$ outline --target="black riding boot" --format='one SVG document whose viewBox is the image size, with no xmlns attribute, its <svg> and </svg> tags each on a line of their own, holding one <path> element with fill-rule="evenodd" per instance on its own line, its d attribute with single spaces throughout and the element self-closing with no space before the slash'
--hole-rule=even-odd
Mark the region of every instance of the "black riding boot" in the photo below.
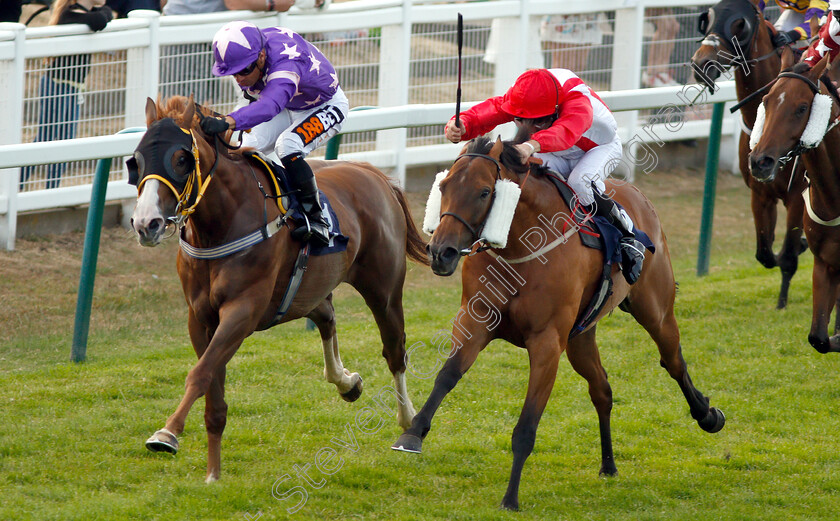
<svg viewBox="0 0 840 521">
<path fill-rule="evenodd" d="M 593 193 L 595 197 L 595 214 L 606 218 L 621 231 L 623 236 L 620 240 L 622 274 L 627 282 L 632 285 L 638 280 L 642 269 L 646 247 L 635 238 L 629 216 L 622 216 L 619 206 L 611 199 L 593 189 Z"/>
<path fill-rule="evenodd" d="M 319 201 L 317 184 L 313 172 L 301 154 L 297 153 L 285 157 L 280 160 L 285 168 L 291 190 L 298 190 L 297 197 L 307 222 L 296 228 L 292 233 L 293 238 L 302 242 L 310 241 L 314 246 L 326 246 L 329 242 L 329 225 L 322 213 L 322 208 Z"/>
</svg>

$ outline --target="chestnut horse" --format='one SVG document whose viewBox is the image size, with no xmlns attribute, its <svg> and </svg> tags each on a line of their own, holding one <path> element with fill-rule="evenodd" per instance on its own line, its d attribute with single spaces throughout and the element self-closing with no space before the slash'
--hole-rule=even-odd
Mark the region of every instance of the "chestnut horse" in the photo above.
<svg viewBox="0 0 840 521">
<path fill-rule="evenodd" d="M 840 306 L 837 300 L 840 275 L 840 180 L 838 173 L 840 165 L 840 130 L 837 126 L 840 111 L 836 88 L 832 82 L 840 81 L 840 74 L 828 66 L 828 55 L 811 69 L 804 63 L 793 66 L 792 54 L 786 51 L 783 61 L 785 68 L 764 98 L 765 118 L 762 135 L 749 155 L 752 175 L 761 181 L 772 182 L 785 161 L 800 154 L 810 181 L 802 195 L 808 210 L 804 219 L 804 231 L 814 258 L 812 281 L 812 320 L 808 341 L 819 353 L 840 352 L 840 338 L 836 323 L 833 336 L 828 336 L 828 325 L 833 305 Z"/>
<path fill-rule="evenodd" d="M 739 168 L 746 185 L 751 189 L 751 205 L 756 235 L 756 259 L 766 268 L 780 267 L 782 280 L 777 303 L 778 310 L 786 307 L 790 282 L 798 267 L 798 256 L 808 248 L 802 236 L 803 201 L 799 195 L 805 186 L 801 175 L 795 176 L 791 184 L 793 163 L 786 165 L 771 182 L 760 182 L 751 176 L 748 163 L 750 134 L 755 124 L 757 109 L 761 102 L 759 94 L 748 98 L 774 79 L 780 70 L 780 54 L 771 41 L 775 28 L 763 19 L 756 3 L 750 0 L 725 0 L 710 8 L 709 14 L 701 15 L 700 30 L 705 34 L 700 46 L 691 59 L 695 80 L 707 86 L 712 93 L 716 88 L 713 82 L 725 68 L 733 67 L 738 100 L 745 101 L 740 110 L 742 131 L 739 143 Z M 777 203 L 781 200 L 787 210 L 785 237 L 778 255 L 773 253 L 777 212 Z"/>
<path fill-rule="evenodd" d="M 496 180 L 508 180 L 522 187 L 506 247 L 466 257 L 462 268 L 462 305 L 453 324 L 452 351 L 437 376 L 431 394 L 408 428 L 394 445 L 393 449 L 419 453 L 437 408 L 491 340 L 500 338 L 529 351 L 530 373 L 524 406 L 512 436 L 513 463 L 503 508 L 518 509 L 518 492 L 523 466 L 534 445 L 537 427 L 553 387 L 561 354 L 565 351 L 574 370 L 588 381 L 590 396 L 598 415 L 602 457 L 600 474 L 616 474 L 610 431 L 611 389 L 601 363 L 595 337 L 596 323 L 575 335 L 572 328 L 600 285 L 604 264 L 604 253 L 583 246 L 577 234 L 535 251 L 523 240 L 537 227 L 566 221 L 569 210 L 549 178 L 523 165 L 513 144 L 479 138 L 469 143 L 440 184 L 441 218 L 428 247 L 432 270 L 439 275 L 451 275 L 456 269 L 461 252 L 473 245 L 493 203 Z M 648 233 L 657 253 L 647 253 L 640 279 L 630 287 L 614 265 L 611 271 L 613 290 L 598 318 L 610 313 L 617 306 L 628 312 L 647 330 L 659 348 L 661 364 L 678 384 L 689 405 L 691 415 L 706 432 L 718 432 L 725 424 L 725 416 L 693 385 L 681 352 L 679 329 L 674 315 L 675 283 L 664 233 L 651 203 L 632 185 L 609 180 L 606 187 L 631 215 L 635 225 Z M 549 230 L 547 235 L 562 234 L 562 230 Z"/>
<path fill-rule="evenodd" d="M 402 301 L 407 256 L 428 266 L 425 245 L 413 222 L 403 192 L 370 164 L 341 161 L 312 161 L 321 188 L 339 219 L 342 233 L 350 239 L 344 252 L 309 257 L 308 266 L 293 301 L 285 314 L 278 313 L 302 246 L 290 238 L 289 224 L 267 190 L 277 184 L 261 165 L 237 152 L 220 151 L 199 129 L 195 103 L 180 96 L 158 104 L 149 99 L 146 108 L 148 130 L 134 153 L 139 196 L 131 222 L 142 246 L 159 245 L 169 220 L 183 225 L 177 267 L 188 306 L 188 330 L 198 361 L 186 378 L 186 391 L 176 410 L 146 444 L 150 450 L 175 453 L 189 410 L 197 399 L 205 394 L 205 422 L 208 438 L 207 482 L 219 478 L 221 440 L 228 409 L 224 399 L 225 366 L 249 334 L 302 317 L 309 317 L 318 327 L 324 347 L 325 376 L 349 402 L 358 398 L 363 387 L 360 376 L 344 368 L 338 350 L 332 292 L 340 282 L 347 282 L 362 294 L 378 325 L 383 346 L 382 352 L 393 375 L 398 401 L 398 423 L 408 428 L 415 411 L 406 392 L 404 319 Z M 219 251 L 253 232 L 264 239 L 233 254 L 213 258 L 196 258 L 184 250 Z"/>
</svg>

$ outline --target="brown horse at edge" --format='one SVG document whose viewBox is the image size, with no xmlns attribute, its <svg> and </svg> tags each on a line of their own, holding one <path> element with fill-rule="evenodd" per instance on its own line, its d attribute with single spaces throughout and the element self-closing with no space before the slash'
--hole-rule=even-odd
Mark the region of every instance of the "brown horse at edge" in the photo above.
<svg viewBox="0 0 840 521">
<path fill-rule="evenodd" d="M 760 182 L 750 175 L 749 160 L 749 146 L 750 134 L 741 131 L 739 143 L 739 168 L 745 183 L 751 191 L 751 204 L 756 236 L 756 259 L 766 268 L 780 267 L 782 280 L 776 309 L 783 309 L 787 304 L 790 282 L 798 267 L 798 256 L 808 248 L 802 236 L 803 201 L 800 195 L 805 186 L 801 175 L 795 176 L 791 184 L 793 163 L 786 165 L 772 182 Z M 755 20 L 741 18 L 734 21 L 730 30 L 733 35 L 747 37 L 744 31 L 753 30 L 749 46 L 740 53 L 721 35 L 711 30 L 691 59 L 695 78 L 700 84 L 705 84 L 714 92 L 714 81 L 725 67 L 734 67 L 735 84 L 738 99 L 742 100 L 759 90 L 775 78 L 781 67 L 780 55 L 775 50 L 771 38 L 776 29 L 764 21 L 755 2 L 748 0 L 741 0 L 746 4 L 751 5 L 755 12 Z M 781 199 L 787 211 L 784 240 L 778 255 L 774 254 L 773 247 L 777 217 L 777 204 Z M 756 96 L 741 107 L 740 113 L 744 126 L 751 131 L 755 124 L 757 109 L 761 102 L 761 96 Z M 748 60 L 745 64 L 736 60 L 743 55 Z"/>
<path fill-rule="evenodd" d="M 830 97 L 831 102 L 827 129 L 821 141 L 814 147 L 799 151 L 809 178 L 809 188 L 800 195 L 811 209 L 804 217 L 804 230 L 814 257 L 812 277 L 812 322 L 807 341 L 820 353 L 840 352 L 840 324 L 837 319 L 840 303 L 838 292 L 840 288 L 840 166 L 840 126 L 840 103 L 836 89 L 832 93 L 821 81 L 822 76 L 835 85 L 840 79 L 840 67 L 830 67 L 827 56 L 810 69 L 805 63 L 795 64 L 792 54 L 787 50 L 783 55 L 783 72 L 764 98 L 766 113 L 763 133 L 750 154 L 752 176 L 763 182 L 771 182 L 778 173 L 781 158 L 796 151 L 810 118 L 816 93 Z M 832 307 L 836 309 L 834 334 L 829 338 L 828 329 Z"/>
</svg>

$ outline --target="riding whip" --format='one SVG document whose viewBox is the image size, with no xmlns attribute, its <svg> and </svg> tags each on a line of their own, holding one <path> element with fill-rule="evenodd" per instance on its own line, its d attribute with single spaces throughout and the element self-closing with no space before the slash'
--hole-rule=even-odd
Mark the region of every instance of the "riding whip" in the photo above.
<svg viewBox="0 0 840 521">
<path fill-rule="evenodd" d="M 457 26 L 457 36 L 458 58 L 458 77 L 456 97 L 455 124 L 456 128 L 460 128 L 460 114 L 461 92 L 462 70 L 462 58 L 463 36 L 463 18 L 461 13 L 458 13 Z"/>
</svg>

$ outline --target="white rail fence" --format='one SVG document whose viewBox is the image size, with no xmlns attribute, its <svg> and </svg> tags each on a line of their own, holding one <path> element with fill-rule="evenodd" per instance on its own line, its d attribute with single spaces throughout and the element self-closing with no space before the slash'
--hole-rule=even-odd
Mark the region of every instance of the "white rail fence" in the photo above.
<svg viewBox="0 0 840 521">
<path fill-rule="evenodd" d="M 550 65 L 551 51 L 541 49 L 538 34 L 540 19 L 549 15 L 600 13 L 609 23 L 605 45 L 593 45 L 583 75 L 617 114 L 624 142 L 630 149 L 709 135 L 709 122 L 702 112 L 692 118 L 683 110 L 700 90 L 695 86 L 638 89 L 644 65 L 644 51 L 650 40 L 645 27 L 651 8 L 680 6 L 679 23 L 693 25 L 701 4 L 676 0 L 607 0 L 586 4 L 562 0 L 500 0 L 445 4 L 405 0 L 362 0 L 332 4 L 328 11 L 315 14 L 293 12 L 271 15 L 241 11 L 189 16 L 163 16 L 151 11 L 134 11 L 128 19 L 112 21 L 104 31 L 92 34 L 83 26 L 27 28 L 19 24 L 0 24 L 0 109 L 6 116 L 0 130 L 0 243 L 13 250 L 18 213 L 87 204 L 95 159 L 131 155 L 141 134 L 112 135 L 122 128 L 145 125 L 145 97 L 157 97 L 160 92 L 179 94 L 200 91 L 206 96 L 206 103 L 220 111 L 229 110 L 235 102 L 235 86 L 209 75 L 209 45 L 215 31 L 229 20 L 248 19 L 261 26 L 284 25 L 316 41 L 336 65 L 352 106 L 375 105 L 382 108 L 351 113 L 343 131 L 363 138 L 343 141 L 341 158 L 369 161 L 403 181 L 406 167 L 451 162 L 461 147 L 443 142 L 440 125 L 453 115 L 456 77 L 455 20 L 459 11 L 465 17 L 464 108 L 490 95 L 502 93 L 525 68 Z M 46 59 L 92 52 L 87 109 L 81 115 L 77 139 L 32 143 L 38 124 L 35 107 L 43 100 L 33 91 Z M 46 189 L 43 180 L 21 182 L 19 167 L 87 161 L 62 178 L 62 186 Z M 107 200 L 131 199 L 136 195 L 117 166 L 108 185 Z M 697 45 L 695 36 L 682 36 L 676 45 L 687 49 L 673 62 L 676 73 Z M 729 101 L 735 98 L 732 82 L 723 82 L 719 91 L 707 101 Z M 648 119 L 649 110 L 672 105 L 668 120 Z M 647 160 L 648 151 L 628 154 L 631 167 Z M 200 56 L 204 63 L 197 72 L 187 56 Z M 724 134 L 737 132 L 733 119 L 724 124 Z M 487 53 L 487 40 L 503 42 Z M 201 76 L 188 77 L 190 67 Z M 500 131 L 512 136 L 510 128 Z"/>
</svg>

